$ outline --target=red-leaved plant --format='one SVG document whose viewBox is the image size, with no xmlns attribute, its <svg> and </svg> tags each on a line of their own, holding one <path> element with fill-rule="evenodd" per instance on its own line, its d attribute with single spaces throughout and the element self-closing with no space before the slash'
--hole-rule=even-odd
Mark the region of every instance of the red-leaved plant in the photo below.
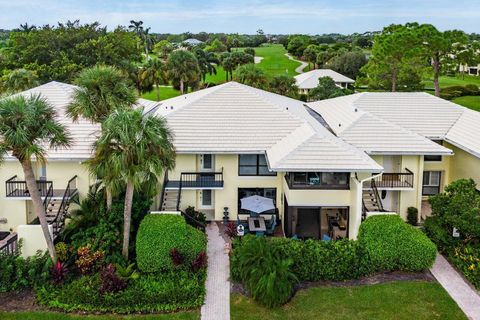
<svg viewBox="0 0 480 320">
<path fill-rule="evenodd" d="M 170 251 L 170 256 L 172 260 L 172 262 L 175 266 L 179 266 L 183 264 L 184 262 L 184 258 L 182 254 L 175 248 L 172 248 Z"/>
<path fill-rule="evenodd" d="M 126 288 L 127 284 L 125 280 L 120 278 L 116 273 L 116 269 L 113 264 L 109 264 L 103 268 L 100 275 L 101 283 L 99 289 L 99 291 L 102 295 L 108 293 L 115 293 L 120 291 Z"/>
<path fill-rule="evenodd" d="M 51 273 L 52 281 L 55 285 L 59 285 L 63 284 L 64 281 L 68 272 L 68 270 L 65 263 L 63 263 L 59 261 L 57 261 L 52 267 Z"/>
<path fill-rule="evenodd" d="M 226 226 L 226 228 L 224 232 L 230 239 L 237 237 L 237 226 L 234 222 L 230 221 Z"/>
<path fill-rule="evenodd" d="M 193 261 L 191 264 L 191 268 L 193 272 L 196 272 L 203 268 L 205 268 L 207 263 L 207 257 L 205 252 L 203 251 L 201 251 Z"/>
<path fill-rule="evenodd" d="M 103 262 L 104 254 L 102 251 L 98 251 L 92 252 L 89 246 L 85 246 L 78 249 L 77 252 L 78 259 L 74 262 L 82 275 L 92 274 L 97 271 Z"/>
</svg>

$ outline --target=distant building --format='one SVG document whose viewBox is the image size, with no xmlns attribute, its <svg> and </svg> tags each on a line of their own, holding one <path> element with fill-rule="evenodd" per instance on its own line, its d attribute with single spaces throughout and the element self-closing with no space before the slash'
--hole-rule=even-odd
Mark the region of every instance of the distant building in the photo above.
<svg viewBox="0 0 480 320">
<path fill-rule="evenodd" d="M 475 66 L 460 65 L 459 67 L 459 71 L 461 72 L 465 72 L 467 74 L 476 76 L 480 76 L 480 64 L 479 64 Z"/>
<path fill-rule="evenodd" d="M 345 76 L 330 69 L 317 69 L 295 76 L 296 84 L 301 92 L 299 93 L 308 94 L 309 91 L 317 87 L 319 83 L 319 79 L 322 77 L 328 77 L 332 78 L 335 83 L 338 87 L 345 88 L 350 84 L 353 84 L 355 81 Z"/>
<path fill-rule="evenodd" d="M 194 38 L 190 38 L 185 40 L 182 42 L 182 44 L 190 46 L 197 46 L 204 43 L 204 42 Z"/>
</svg>

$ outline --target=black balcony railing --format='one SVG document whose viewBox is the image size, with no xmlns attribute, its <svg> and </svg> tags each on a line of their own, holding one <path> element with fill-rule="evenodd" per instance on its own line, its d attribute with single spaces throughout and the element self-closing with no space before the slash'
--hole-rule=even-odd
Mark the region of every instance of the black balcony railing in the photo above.
<svg viewBox="0 0 480 320">
<path fill-rule="evenodd" d="M 5 182 L 6 186 L 6 197 L 31 197 L 30 193 L 27 187 L 26 181 L 21 181 L 17 179 L 17 176 L 13 176 Z M 45 197 L 49 194 L 49 190 L 53 188 L 53 181 L 37 180 L 36 183 L 41 196 L 41 197 Z"/>
<path fill-rule="evenodd" d="M 397 173 L 384 173 L 380 176 L 375 178 L 374 180 L 377 188 L 413 188 L 414 174 L 413 172 L 406 168 L 405 171 L 407 172 Z"/>
<path fill-rule="evenodd" d="M 3 245 L 0 246 L 0 255 L 13 255 L 18 253 L 18 237 L 16 233 L 15 233 L 9 237 L 6 238 L 8 238 Z"/>
</svg>

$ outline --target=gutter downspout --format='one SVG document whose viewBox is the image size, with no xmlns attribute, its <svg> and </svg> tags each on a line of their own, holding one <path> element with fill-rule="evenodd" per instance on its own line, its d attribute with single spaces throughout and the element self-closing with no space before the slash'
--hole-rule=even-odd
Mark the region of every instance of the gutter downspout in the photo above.
<svg viewBox="0 0 480 320">
<path fill-rule="evenodd" d="M 357 239 L 362 217 L 362 205 L 363 183 L 369 180 L 374 179 L 383 175 L 383 171 L 378 174 L 368 177 L 359 181 L 357 173 L 355 173 L 355 178 L 357 187 L 355 201 L 357 205 L 357 211 L 352 219 L 353 225 L 351 224 L 349 235 L 349 239 Z"/>
</svg>

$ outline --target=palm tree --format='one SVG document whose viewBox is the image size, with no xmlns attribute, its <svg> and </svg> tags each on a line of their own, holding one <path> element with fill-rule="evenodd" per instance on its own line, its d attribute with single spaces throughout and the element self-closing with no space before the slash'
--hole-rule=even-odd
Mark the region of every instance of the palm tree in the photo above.
<svg viewBox="0 0 480 320">
<path fill-rule="evenodd" d="M 168 72 L 173 81 L 177 81 L 178 84 L 179 82 L 181 94 L 184 94 L 185 90 L 185 83 L 194 82 L 199 80 L 200 76 L 200 71 L 197 59 L 194 54 L 188 51 L 178 50 L 171 53 L 169 57 L 167 62 Z"/>
<path fill-rule="evenodd" d="M 17 69 L 10 72 L 2 78 L 4 78 L 3 82 L 3 86 L 7 91 L 14 92 L 18 92 L 27 90 L 31 88 L 39 85 L 38 77 L 36 73 L 32 71 L 24 69 Z"/>
<path fill-rule="evenodd" d="M 143 33 L 143 21 L 139 20 L 140 21 L 130 20 L 130 24 L 128 27 L 129 30 L 133 32 L 141 39 L 142 39 Z M 140 46 L 140 42 L 137 42 L 137 48 L 138 50 Z"/>
<path fill-rule="evenodd" d="M 154 43 L 154 40 L 151 34 L 149 34 L 151 28 L 149 27 L 145 29 L 144 28 L 142 35 L 141 33 L 141 38 L 143 42 L 146 56 L 148 57 L 149 52 Z"/>
<path fill-rule="evenodd" d="M 207 73 L 211 75 L 214 74 L 216 75 L 217 71 L 216 72 L 215 64 L 219 64 L 219 60 L 218 60 L 213 52 L 206 52 L 200 48 L 196 48 L 195 54 L 197 58 L 200 71 L 202 78 L 202 80 L 205 84 L 206 75 Z"/>
<path fill-rule="evenodd" d="M 47 145 L 51 148 L 69 147 L 71 140 L 65 128 L 56 121 L 56 115 L 52 106 L 45 100 L 39 96 L 35 96 L 25 97 L 21 95 L 0 100 L 0 135 L 2 138 L 0 141 L 0 160 L 5 156 L 6 152 L 10 152 L 13 156 L 19 160 L 23 169 L 26 184 L 30 194 L 35 212 L 39 220 L 47 245 L 49 253 L 53 261 L 56 262 L 56 255 L 52 237 L 49 231 L 45 210 L 36 181 L 32 164 L 32 156 L 37 162 L 46 163 L 45 154 L 46 154 L 45 145 Z"/>
<path fill-rule="evenodd" d="M 267 83 L 267 79 L 265 75 L 261 69 L 256 68 L 254 64 L 247 64 L 238 67 L 235 72 L 234 79 L 240 83 L 244 84 L 258 88 L 265 88 Z"/>
<path fill-rule="evenodd" d="M 140 73 L 140 82 L 152 84 L 155 86 L 156 90 L 157 101 L 160 101 L 160 84 L 167 82 L 167 78 L 165 68 L 162 62 L 159 58 L 155 57 L 147 59 L 141 68 Z"/>
<path fill-rule="evenodd" d="M 97 66 L 84 70 L 80 73 L 75 82 L 79 87 L 74 92 L 72 102 L 67 108 L 67 114 L 77 121 L 79 117 L 82 117 L 96 123 L 102 123 L 115 109 L 127 109 L 132 107 L 136 102 L 137 98 L 134 89 L 130 87 L 126 78 L 119 70 L 114 67 L 106 66 Z M 107 200 L 107 207 L 110 208 L 112 203 L 112 179 L 109 179 L 109 170 L 95 172 L 100 179 L 101 177 L 106 189 Z"/>
<path fill-rule="evenodd" d="M 128 260 L 128 255 L 133 195 L 135 188 L 153 180 L 158 183 L 158 178 L 164 171 L 174 168 L 175 162 L 175 153 L 172 134 L 167 126 L 165 119 L 151 115 L 144 115 L 141 108 L 133 110 L 116 110 L 103 122 L 103 132 L 101 136 L 94 144 L 94 157 L 87 162 L 88 166 L 94 169 L 100 166 L 108 168 L 126 185 L 124 212 L 124 228 L 122 254 Z"/>
</svg>

